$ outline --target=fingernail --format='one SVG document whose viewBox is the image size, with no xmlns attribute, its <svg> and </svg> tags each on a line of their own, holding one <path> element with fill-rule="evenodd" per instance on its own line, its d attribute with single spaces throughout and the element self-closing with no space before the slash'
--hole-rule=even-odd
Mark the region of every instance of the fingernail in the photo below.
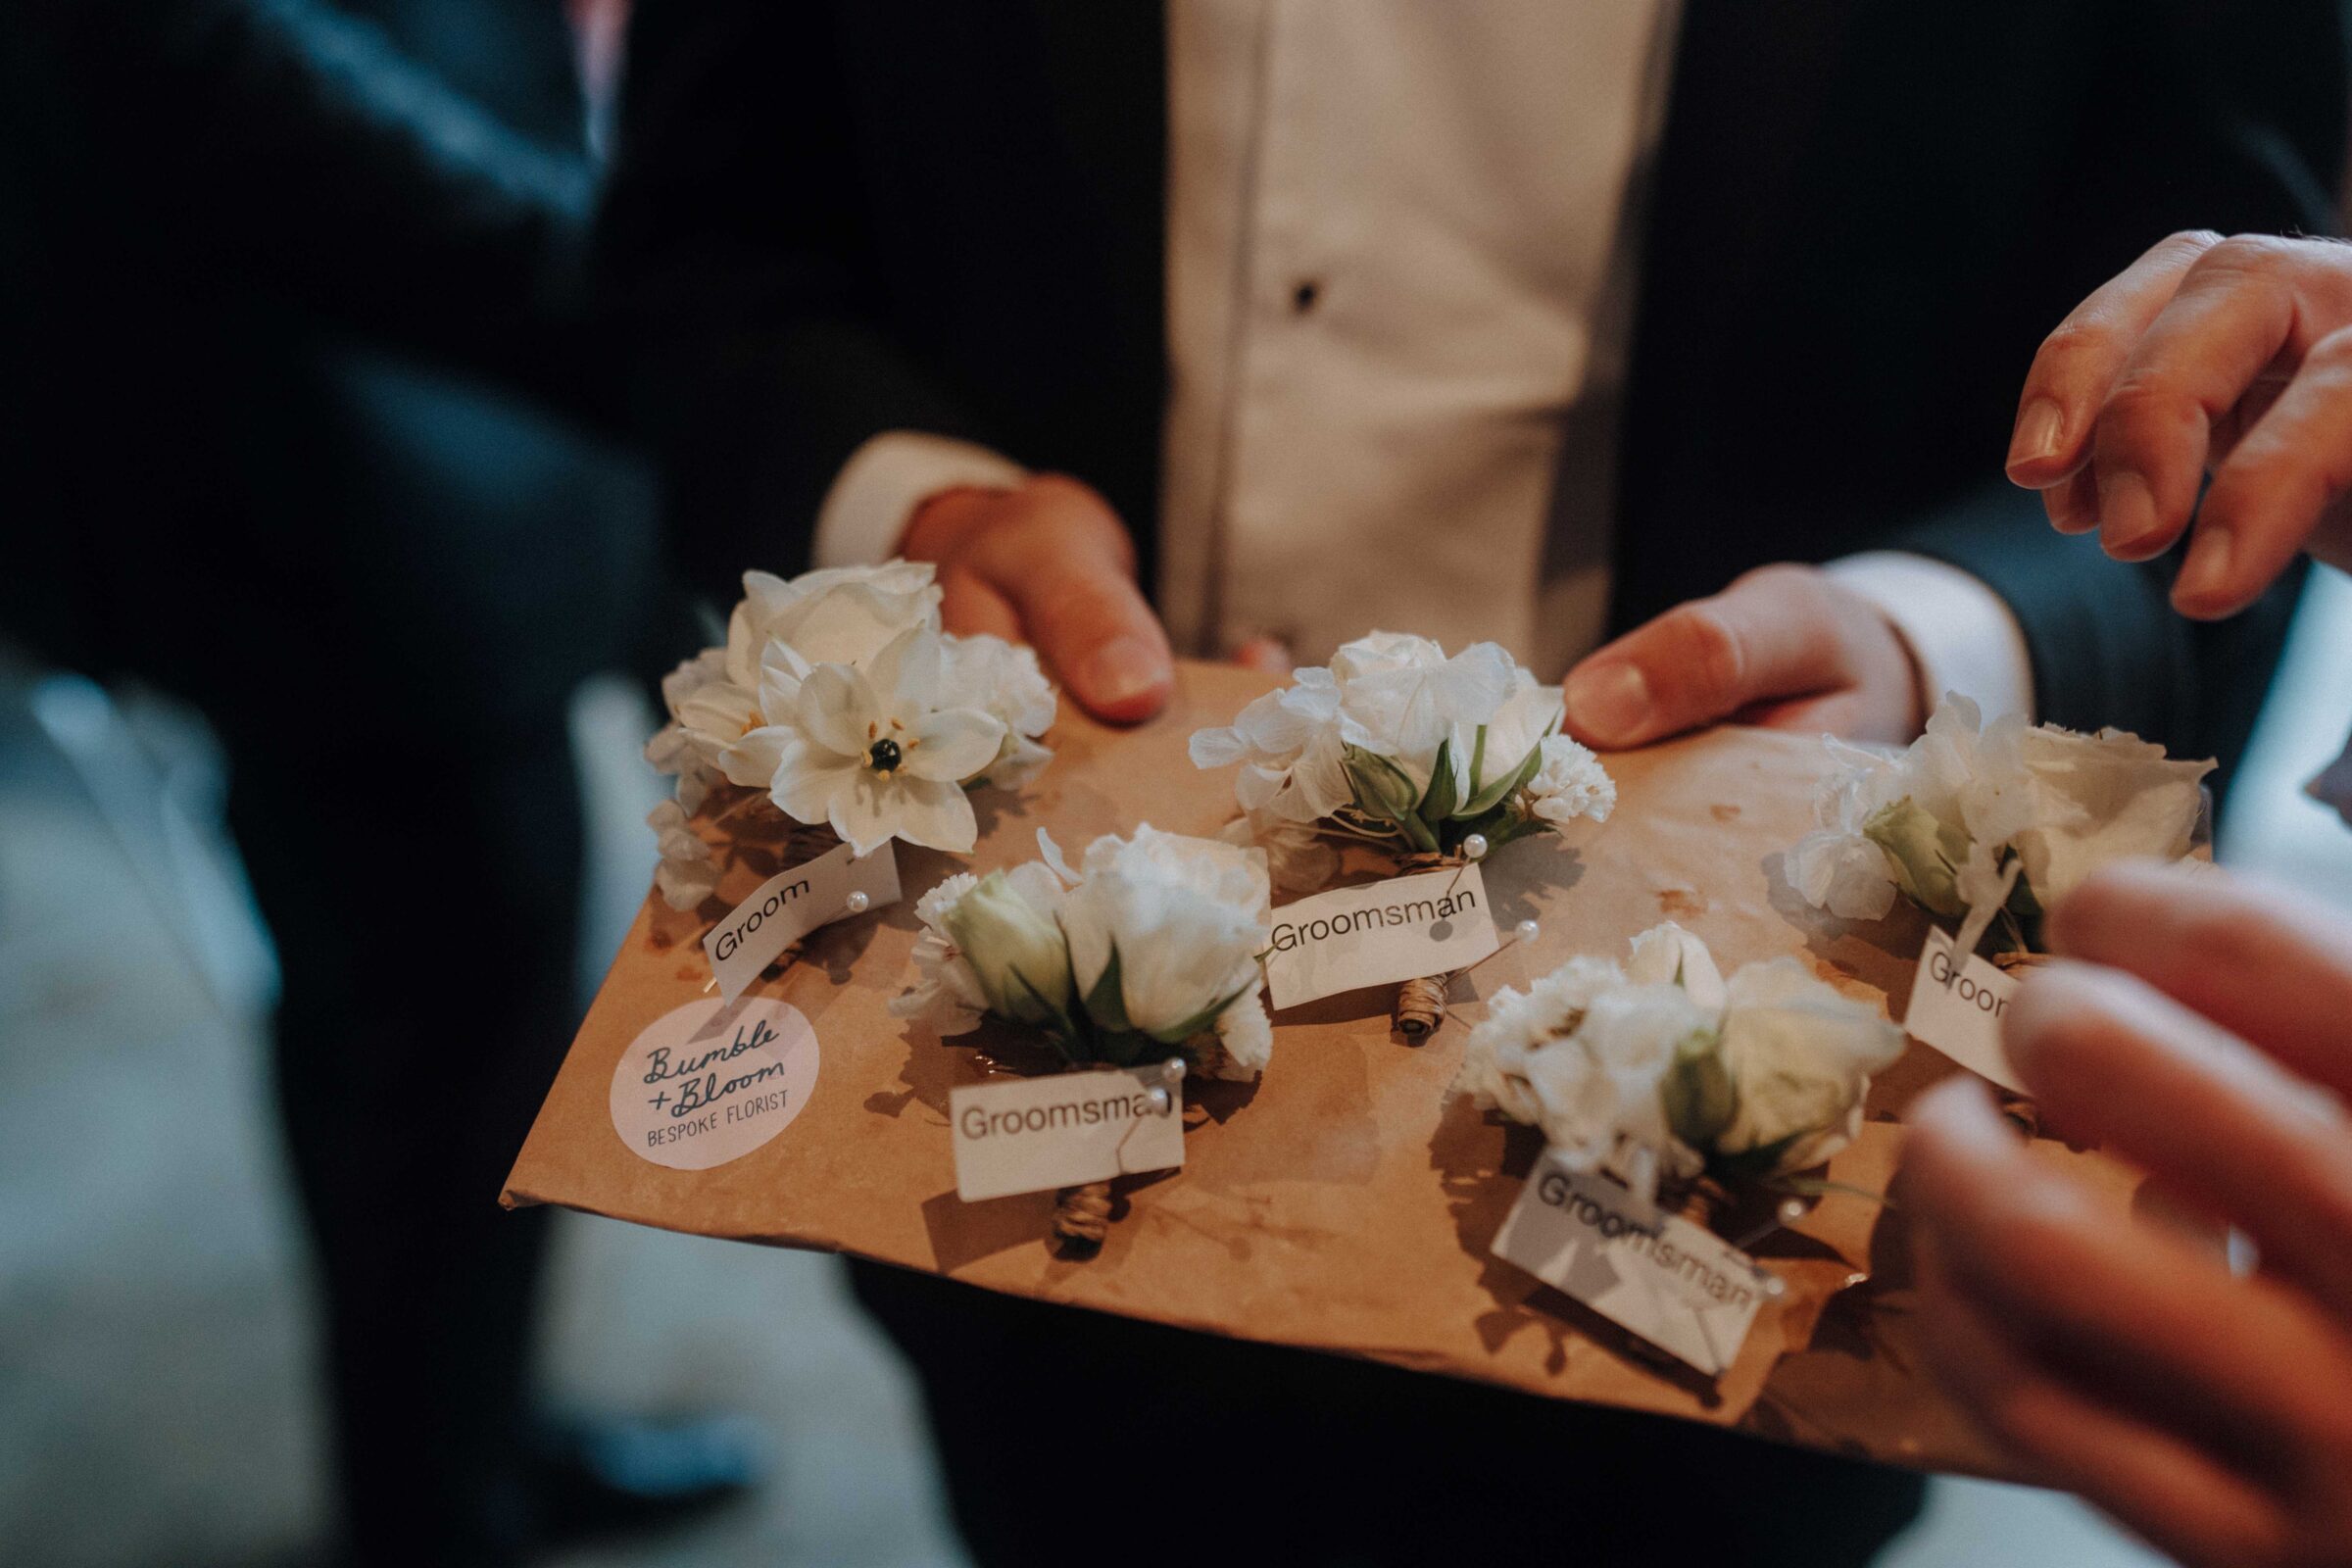
<svg viewBox="0 0 2352 1568">
<path fill-rule="evenodd" d="M 2174 589 L 2176 601 L 2204 601 L 2218 599 L 2224 595 L 2233 551 L 2233 538 L 2228 531 L 2207 524 L 2199 528 Z"/>
<path fill-rule="evenodd" d="M 1096 650 L 1085 662 L 1081 688 L 1093 708 L 1123 709 L 1141 702 L 1163 686 L 1170 675 L 1167 661 L 1155 646 L 1136 636 L 1121 636 Z"/>
<path fill-rule="evenodd" d="M 2143 476 L 2132 469 L 2099 475 L 2098 495 L 2102 548 L 2112 555 L 2125 555 L 2144 546 L 2158 526 L 2152 492 Z"/>
<path fill-rule="evenodd" d="M 1602 740 L 1625 740 L 1638 733 L 1649 718 L 1652 706 L 1648 683 L 1642 669 L 1632 662 L 1616 662 L 1581 668 L 1572 674 L 1564 689 L 1565 705 L 1581 729 Z"/>
<path fill-rule="evenodd" d="M 2030 404 L 2019 418 L 2006 462 L 2008 467 L 2013 468 L 2021 465 L 2049 458 L 2058 452 L 2063 433 L 2064 416 L 2056 403 L 2041 397 Z"/>
</svg>

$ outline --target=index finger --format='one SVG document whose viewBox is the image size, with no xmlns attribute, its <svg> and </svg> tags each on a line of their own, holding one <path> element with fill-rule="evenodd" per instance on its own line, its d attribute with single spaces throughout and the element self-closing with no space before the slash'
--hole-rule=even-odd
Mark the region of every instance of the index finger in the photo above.
<svg viewBox="0 0 2352 1568">
<path fill-rule="evenodd" d="M 2142 335 L 2170 301 L 2192 265 L 2222 237 L 2207 229 L 2170 235 L 2079 304 L 2041 344 L 2026 379 L 2005 470 L 2012 481 L 2027 489 L 2049 489 L 2073 475 L 2088 458 L 2087 443 L 2099 408 Z"/>
</svg>

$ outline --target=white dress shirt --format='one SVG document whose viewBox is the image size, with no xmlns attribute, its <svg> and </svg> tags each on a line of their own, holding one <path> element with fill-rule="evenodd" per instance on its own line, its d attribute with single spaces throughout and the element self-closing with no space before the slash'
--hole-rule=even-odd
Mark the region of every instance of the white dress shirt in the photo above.
<svg viewBox="0 0 2352 1568">
<path fill-rule="evenodd" d="M 1176 0 L 1169 6 L 1167 330 L 1171 391 L 1163 430 L 1158 605 L 1179 650 L 1215 656 L 1271 636 L 1305 663 L 1373 627 L 1425 634 L 1451 648 L 1491 638 L 1549 677 L 1596 644 L 1606 615 L 1613 466 L 1648 169 L 1664 117 L 1679 0 Z M 1956 688 L 1996 711 L 2032 709 L 2023 636 L 2000 599 L 1967 572 L 1917 557 L 1876 552 L 1831 568 L 1883 610 L 1909 641 L 1933 695 Z M 1012 483 L 1022 471 L 1008 457 L 937 436 L 889 431 L 858 450 L 819 514 L 817 557 L 824 565 L 887 558 L 922 499 L 954 485 Z"/>
</svg>

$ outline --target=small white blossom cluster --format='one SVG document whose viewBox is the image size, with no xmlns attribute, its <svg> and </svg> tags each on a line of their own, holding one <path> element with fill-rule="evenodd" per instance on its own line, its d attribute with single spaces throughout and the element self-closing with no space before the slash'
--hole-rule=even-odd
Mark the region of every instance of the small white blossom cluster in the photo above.
<svg viewBox="0 0 2352 1568">
<path fill-rule="evenodd" d="M 1071 1063 L 1130 1065 L 1212 1032 L 1222 1049 L 1210 1058 L 1225 1076 L 1254 1080 L 1270 1058 L 1272 1040 L 1258 957 L 1270 940 L 1270 896 L 1264 856 L 1220 842 L 1164 833 L 1144 825 L 1127 838 L 1105 836 L 1092 843 L 1075 870 L 1041 830 L 1041 859 L 1004 871 L 952 876 L 924 895 L 915 907 L 924 928 L 913 951 L 920 982 L 889 1006 L 944 1036 L 970 1031 L 989 1015 L 1044 1033 Z"/>
<path fill-rule="evenodd" d="M 1634 938 L 1628 963 L 1578 956 L 1521 991 L 1504 989 L 1471 1034 L 1451 1093 L 1543 1130 L 1553 1152 L 1573 1170 L 1608 1170 L 1650 1199 L 1659 1180 L 1687 1180 L 1705 1170 L 1732 1179 L 1758 1179 L 1819 1165 L 1846 1145 L 1858 1130 L 1869 1078 L 1901 1054 L 1903 1034 L 1873 1009 L 1844 998 L 1790 957 L 1745 965 L 1725 981 L 1702 941 L 1667 922 Z"/>
<path fill-rule="evenodd" d="M 1056 700 L 1031 650 L 989 636 L 959 637 L 940 629 L 940 590 L 929 564 L 895 562 L 881 566 L 816 570 L 788 581 L 757 570 L 744 576 L 745 596 L 730 615 L 726 642 L 679 665 L 662 684 L 670 721 L 648 744 L 646 756 L 658 770 L 678 775 L 676 808 L 691 816 L 716 780 L 766 790 L 781 812 L 798 822 L 828 825 L 860 856 L 895 838 L 958 854 L 973 848 L 977 822 L 964 789 L 979 782 L 1013 789 L 1031 778 L 1053 755 L 1038 740 L 1054 722 Z M 663 843 L 663 892 L 674 904 L 701 881 L 691 829 L 657 812 Z"/>
<path fill-rule="evenodd" d="M 1879 919 L 1888 912 L 1898 892 L 1934 914 L 1963 918 L 2010 905 L 2030 915 L 2064 895 L 2100 864 L 2129 856 L 2178 859 L 2188 853 L 2201 808 L 2201 781 L 2214 762 L 2168 760 L 2161 746 L 2114 729 L 2087 736 L 2049 725 L 2030 727 L 2015 713 L 1984 725 L 1976 704 L 1952 693 L 1908 749 L 1891 757 L 1832 740 L 1827 743 L 1844 764 L 1816 800 L 1817 828 L 1787 855 L 1787 878 L 1805 901 L 1842 918 Z"/>
<path fill-rule="evenodd" d="M 1269 850 L 1277 878 L 1286 888 L 1317 887 L 1336 867 L 1336 857 L 1317 835 L 1333 829 L 1391 842 L 1401 852 L 1453 852 L 1475 834 L 1493 846 L 1586 817 L 1604 820 L 1615 804 L 1615 785 L 1592 751 L 1557 731 L 1563 711 L 1557 688 L 1542 687 L 1495 643 L 1478 643 L 1451 657 L 1427 638 L 1377 631 L 1340 648 L 1330 665 L 1298 669 L 1292 684 L 1248 704 L 1229 727 L 1201 729 L 1191 738 L 1191 760 L 1202 769 L 1240 764 L 1235 788 L 1247 835 Z"/>
</svg>

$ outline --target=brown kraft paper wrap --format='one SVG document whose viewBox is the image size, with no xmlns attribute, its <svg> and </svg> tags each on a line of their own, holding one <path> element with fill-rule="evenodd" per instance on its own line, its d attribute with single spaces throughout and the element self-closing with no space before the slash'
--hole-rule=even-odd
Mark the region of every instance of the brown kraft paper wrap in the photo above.
<svg viewBox="0 0 2352 1568">
<path fill-rule="evenodd" d="M 903 902 L 812 932 L 797 960 L 757 980 L 744 999 L 789 1002 L 814 1026 L 819 1063 L 799 1114 L 764 1146 L 709 1170 L 674 1170 L 642 1157 L 617 1134 L 608 1102 L 616 1061 L 643 1028 L 674 1008 L 715 996 L 700 940 L 718 915 L 774 867 L 738 866 L 703 909 L 680 914 L 650 896 L 606 978 L 508 1180 L 507 1204 L 552 1203 L 696 1235 L 858 1254 L 1004 1292 L 1210 1332 L 1366 1357 L 1560 1397 L 1650 1410 L 1914 1467 L 2000 1474 L 1997 1463 L 1920 1375 L 1912 1347 L 1910 1274 L 1899 1213 L 1835 1191 L 1796 1225 L 1750 1248 L 1788 1287 L 1762 1310 L 1738 1361 L 1717 1381 L 1653 1365 L 1606 1321 L 1490 1253 L 1492 1240 L 1539 1151 L 1539 1136 L 1445 1099 L 1464 1042 L 1490 996 L 1581 953 L 1623 958 L 1630 936 L 1671 918 L 1706 940 L 1722 968 L 1791 954 L 1845 992 L 1902 1012 L 1923 929 L 1907 908 L 1874 926 L 1839 923 L 1801 905 L 1781 876 L 1781 852 L 1809 829 L 1815 786 L 1831 764 L 1819 739 L 1730 727 L 1605 760 L 1620 788 L 1614 816 L 1510 844 L 1483 863 L 1498 926 L 1535 916 L 1542 931 L 1454 981 L 1448 1022 L 1415 1050 L 1392 1033 L 1393 985 L 1350 993 L 1277 1015 L 1274 1058 L 1260 1084 L 1195 1083 L 1182 1170 L 1119 1180 L 1114 1222 L 1099 1257 L 1067 1261 L 1051 1248 L 1052 1191 L 968 1204 L 956 1199 L 947 1108 L 951 1087 L 981 1082 L 997 1025 L 943 1043 L 886 1013 L 886 1003 L 913 982 L 914 900 L 947 875 L 1035 859 L 1041 826 L 1075 859 L 1089 841 L 1138 824 L 1210 836 L 1233 816 L 1231 772 L 1198 772 L 1185 756 L 1193 729 L 1225 722 L 1270 679 L 1226 666 L 1185 664 L 1170 708 L 1150 724 L 1120 731 L 1092 723 L 1065 701 L 1051 764 L 1025 791 L 977 793 L 982 838 L 969 860 L 899 846 Z M 1876 1194 L 1891 1178 L 1901 1135 L 1893 1114 L 1927 1084 L 1958 1069 L 1918 1043 L 1874 1085 L 1862 1137 L 1830 1165 L 1830 1179 Z M 2125 1216 L 2134 1182 L 2112 1162 L 2045 1142 L 2036 1151 L 2088 1172 Z M 1765 1196 L 1718 1227 L 1736 1242 Z"/>
</svg>

